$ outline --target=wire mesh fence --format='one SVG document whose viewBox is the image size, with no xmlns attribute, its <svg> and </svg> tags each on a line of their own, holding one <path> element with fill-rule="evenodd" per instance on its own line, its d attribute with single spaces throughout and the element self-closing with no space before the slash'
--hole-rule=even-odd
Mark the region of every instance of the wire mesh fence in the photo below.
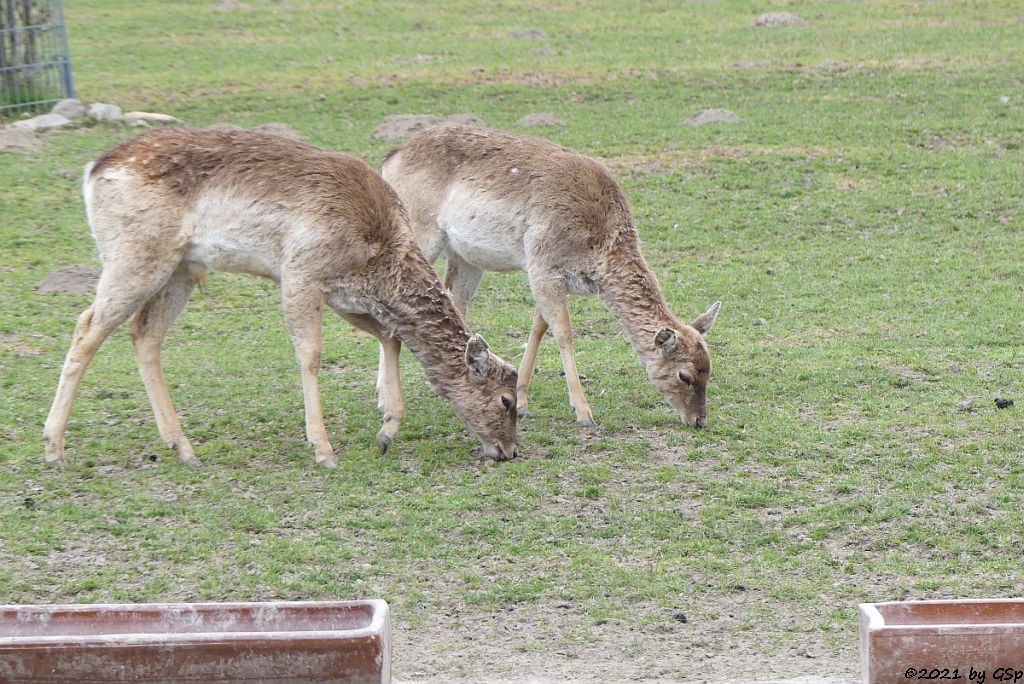
<svg viewBox="0 0 1024 684">
<path fill-rule="evenodd" d="M 0 0 L 0 116 L 9 116 L 24 111 L 39 111 L 47 109 L 60 99 L 74 96 L 74 91 L 62 0 Z"/>
</svg>

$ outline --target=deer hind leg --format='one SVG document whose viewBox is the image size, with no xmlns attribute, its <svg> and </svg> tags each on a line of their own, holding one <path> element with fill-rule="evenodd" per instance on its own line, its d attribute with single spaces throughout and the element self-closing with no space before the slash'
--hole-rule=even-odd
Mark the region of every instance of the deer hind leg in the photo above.
<svg viewBox="0 0 1024 684">
<path fill-rule="evenodd" d="M 405 405 L 401 388 L 399 360 L 401 341 L 390 335 L 370 316 L 342 313 L 338 313 L 355 327 L 372 335 L 378 339 L 380 346 L 377 389 L 378 393 L 378 407 L 382 414 L 382 424 L 376 438 L 376 443 L 381 454 L 386 453 L 398 431 L 405 414 Z"/>
<path fill-rule="evenodd" d="M 123 266 L 106 264 L 97 287 L 97 295 L 92 305 L 81 314 L 76 325 L 71 346 L 65 358 L 53 403 L 44 426 L 45 458 L 49 463 L 63 463 L 65 434 L 72 406 L 83 375 L 103 341 L 123 322 L 162 287 L 177 263 L 177 259 L 170 259 L 166 266 L 139 270 L 134 263 Z"/>
<path fill-rule="evenodd" d="M 164 376 L 161 359 L 161 346 L 167 331 L 188 301 L 195 282 L 187 267 L 181 264 L 163 289 L 154 296 L 136 313 L 131 322 L 130 331 L 141 377 L 153 408 L 161 438 L 168 447 L 174 449 L 182 461 L 191 465 L 199 465 L 191 444 L 183 432 L 179 420 L 173 407 Z"/>
<path fill-rule="evenodd" d="M 531 417 L 532 415 L 528 409 L 528 389 L 534 368 L 540 344 L 549 326 L 538 308 L 535 313 L 530 335 L 518 373 L 518 381 L 516 389 L 518 413 L 519 417 Z"/>
<path fill-rule="evenodd" d="M 572 345 L 573 333 L 567 303 L 567 291 L 564 283 L 554 279 L 538 281 L 531 277 L 530 283 L 537 305 L 537 311 L 551 327 L 558 347 L 570 397 L 570 403 L 576 414 L 577 423 L 583 427 L 595 427 L 592 412 L 584 394 L 576 366 Z"/>
<path fill-rule="evenodd" d="M 322 347 L 322 321 L 324 298 L 319 284 L 306 282 L 285 276 L 281 283 L 286 327 L 295 349 L 300 368 L 304 401 L 306 438 L 314 450 L 317 465 L 327 468 L 335 468 L 337 464 L 325 427 L 318 383 L 318 376 Z"/>
<path fill-rule="evenodd" d="M 447 255 L 447 266 L 444 283 L 445 288 L 450 291 L 456 308 L 465 316 L 470 301 L 481 283 L 484 271 L 468 263 L 449 249 Z"/>
</svg>

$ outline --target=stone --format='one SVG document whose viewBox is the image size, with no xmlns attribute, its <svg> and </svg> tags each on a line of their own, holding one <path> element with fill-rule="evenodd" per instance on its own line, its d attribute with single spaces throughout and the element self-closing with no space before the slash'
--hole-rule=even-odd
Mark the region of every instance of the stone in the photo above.
<svg viewBox="0 0 1024 684">
<path fill-rule="evenodd" d="M 715 123 L 736 123 L 741 121 L 741 118 L 730 110 L 718 108 L 714 108 L 704 110 L 681 122 L 686 125 L 703 125 Z"/>
<path fill-rule="evenodd" d="M 388 115 L 384 120 L 372 133 L 372 138 L 393 141 L 406 139 L 415 133 L 435 125 L 441 122 L 439 117 L 431 115 Z"/>
<path fill-rule="evenodd" d="M 70 119 L 81 119 L 86 117 L 86 108 L 80 100 L 73 98 L 69 98 L 61 100 L 54 105 L 50 113 L 62 115 Z"/>
<path fill-rule="evenodd" d="M 137 125 L 139 121 L 147 124 L 161 124 L 163 125 L 180 122 L 177 118 L 165 114 L 148 112 L 135 111 L 124 113 L 122 118 L 130 124 Z"/>
<path fill-rule="evenodd" d="M 5 128 L 0 130 L 0 151 L 9 152 L 21 152 L 43 148 L 43 141 L 31 130 L 23 128 Z"/>
<path fill-rule="evenodd" d="M 758 16 L 753 26 L 758 27 L 770 27 L 803 26 L 805 23 L 803 19 L 795 15 L 785 12 L 772 12 Z"/>
<path fill-rule="evenodd" d="M 563 122 L 553 115 L 549 113 L 540 112 L 542 113 L 533 113 L 520 118 L 515 124 L 522 127 L 545 126 L 563 126 Z"/>
<path fill-rule="evenodd" d="M 46 130 L 56 128 L 62 128 L 74 124 L 71 120 L 62 115 L 49 113 L 40 115 L 11 124 L 11 128 L 16 129 L 23 129 L 33 131 Z"/>
<path fill-rule="evenodd" d="M 121 108 L 115 105 L 96 102 L 89 105 L 87 112 L 89 117 L 100 122 L 119 122 L 124 119 Z"/>
</svg>

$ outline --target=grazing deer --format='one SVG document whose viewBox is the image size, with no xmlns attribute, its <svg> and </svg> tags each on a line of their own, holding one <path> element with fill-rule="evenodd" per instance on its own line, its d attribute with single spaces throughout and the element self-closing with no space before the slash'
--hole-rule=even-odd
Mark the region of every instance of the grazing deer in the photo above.
<svg viewBox="0 0 1024 684">
<path fill-rule="evenodd" d="M 375 336 L 383 348 L 381 403 L 385 413 L 376 443 L 385 452 L 404 415 L 398 365 L 399 340 L 404 341 L 423 366 L 432 388 L 452 403 L 459 417 L 482 443 L 486 456 L 499 460 L 517 456 L 514 368 L 491 353 L 481 336 L 470 335 L 463 318 L 416 245 L 406 213 L 395 193 L 361 160 L 270 135 L 241 131 L 170 128 L 149 132 L 114 147 L 86 168 L 84 183 L 85 210 L 104 266 L 94 302 L 79 318 L 44 431 L 47 462 L 63 462 L 64 437 L 73 399 L 87 366 L 104 339 L 131 315 L 130 331 L 139 367 L 163 441 L 187 463 L 199 463 L 174 411 L 162 372 L 160 350 L 165 333 L 186 303 L 195 284 L 208 269 L 247 273 L 271 278 L 281 285 L 285 323 L 301 368 L 306 434 L 321 467 L 337 465 L 324 425 L 317 378 L 321 355 L 323 307 L 328 306 L 356 327 Z"/>
<path fill-rule="evenodd" d="M 596 161 L 546 141 L 519 134 L 445 123 L 416 134 L 405 146 L 387 155 L 381 174 L 395 188 L 409 212 L 415 237 L 431 263 L 444 251 L 448 264 L 445 283 L 463 314 L 485 271 L 525 270 L 536 304 L 535 317 L 518 376 L 517 399 L 519 415 L 528 415 L 527 391 L 540 342 L 549 326 L 553 329 L 578 424 L 593 427 L 593 416 L 582 389 L 572 350 L 573 333 L 567 306 L 567 294 L 596 294 L 621 324 L 651 380 L 690 426 L 702 427 L 706 421 L 705 393 L 712 366 L 704 337 L 712 327 L 721 305 L 717 302 L 688 326 L 672 316 L 659 286 L 641 254 L 639 238 L 626 197 L 608 171 Z"/>
</svg>

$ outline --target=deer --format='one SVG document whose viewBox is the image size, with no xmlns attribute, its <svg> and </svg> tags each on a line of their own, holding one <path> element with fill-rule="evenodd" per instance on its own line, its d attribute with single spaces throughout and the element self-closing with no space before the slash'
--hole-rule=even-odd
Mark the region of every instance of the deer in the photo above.
<svg viewBox="0 0 1024 684">
<path fill-rule="evenodd" d="M 573 352 L 573 331 L 567 304 L 567 294 L 596 295 L 619 322 L 652 382 L 688 426 L 703 427 L 706 421 L 706 392 L 712 366 L 706 340 L 722 305 L 718 301 L 687 325 L 672 315 L 657 280 L 642 255 L 638 231 L 626 197 L 609 171 L 597 161 L 542 139 L 481 127 L 447 123 L 423 130 L 384 158 L 381 174 L 406 205 L 416 239 L 430 263 L 445 253 L 447 266 L 444 282 L 460 312 L 464 314 L 486 271 L 524 271 L 536 305 L 533 322 L 518 374 L 517 409 L 521 417 L 529 416 L 528 389 L 542 337 L 551 329 L 560 354 L 572 409 L 580 427 L 596 426 L 582 387 Z"/>
<path fill-rule="evenodd" d="M 324 306 L 377 339 L 382 350 L 380 405 L 385 412 L 375 441 L 382 454 L 387 451 L 406 413 L 399 378 L 399 351 L 402 341 L 422 365 L 432 390 L 452 404 L 456 414 L 482 445 L 485 457 L 501 461 L 517 457 L 516 369 L 490 351 L 485 339 L 473 334 L 414 240 L 406 211 L 394 191 L 363 160 L 268 134 L 237 130 L 166 128 L 148 132 L 116 145 L 86 167 L 83 184 L 86 215 L 103 265 L 94 301 L 79 317 L 44 429 L 46 462 L 64 464 L 64 441 L 71 408 L 83 374 L 105 338 L 129 317 L 133 348 L 162 440 L 185 464 L 199 464 L 172 405 L 161 364 L 161 345 L 166 333 L 207 271 L 241 272 L 272 279 L 280 285 L 285 325 L 300 365 L 306 436 L 320 467 L 338 466 L 324 423 L 318 384 Z"/>
</svg>

